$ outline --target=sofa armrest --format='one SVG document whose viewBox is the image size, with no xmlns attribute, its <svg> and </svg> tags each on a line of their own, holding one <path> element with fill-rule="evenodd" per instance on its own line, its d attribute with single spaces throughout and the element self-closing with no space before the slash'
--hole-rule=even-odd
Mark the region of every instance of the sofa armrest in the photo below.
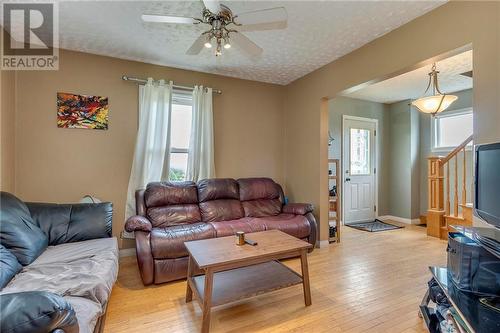
<svg viewBox="0 0 500 333">
<path fill-rule="evenodd" d="M 305 217 L 308 221 L 310 225 L 310 234 L 308 238 L 308 242 L 314 246 L 308 251 L 311 253 L 316 246 L 318 230 L 317 223 L 315 218 L 312 212 L 308 212 L 308 213 L 304 215 Z"/>
<path fill-rule="evenodd" d="M 301 215 L 305 215 L 313 211 L 314 207 L 312 204 L 300 203 L 290 203 L 288 204 L 283 206 L 282 212 L 285 213 L 290 214 Z"/>
<path fill-rule="evenodd" d="M 151 232 L 152 228 L 152 224 L 151 223 L 146 217 L 138 215 L 134 215 L 127 219 L 125 226 L 125 230 L 128 232 L 142 231 L 147 232 Z"/>
<path fill-rule="evenodd" d="M 142 281 L 144 285 L 151 285 L 154 281 L 154 264 L 152 252 L 151 247 L 151 235 L 149 232 L 139 231 L 135 231 L 136 252 L 137 260 Z"/>
<path fill-rule="evenodd" d="M 41 203 L 26 203 L 34 222 L 42 229 L 49 239 L 49 245 L 56 245 L 64 243 L 75 242 L 101 238 L 111 237 L 112 233 L 112 224 L 113 208 L 112 203 L 106 202 L 102 203 L 89 203 L 67 204 Z"/>
<path fill-rule="evenodd" d="M 69 302 L 59 295 L 44 291 L 31 291 L 0 295 L 0 326 L 0 332 L 51 332 L 55 331 L 69 333 L 79 333 L 78 322 L 75 311 Z"/>
</svg>

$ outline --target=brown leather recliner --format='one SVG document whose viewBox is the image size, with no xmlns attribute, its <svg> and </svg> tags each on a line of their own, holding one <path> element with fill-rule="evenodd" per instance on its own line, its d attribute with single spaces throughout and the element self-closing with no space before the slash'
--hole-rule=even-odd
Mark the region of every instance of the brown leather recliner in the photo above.
<svg viewBox="0 0 500 333">
<path fill-rule="evenodd" d="M 283 205 L 284 198 L 281 186 L 268 178 L 247 178 L 238 180 L 230 179 L 208 179 L 197 182 L 156 182 L 148 184 L 146 189 L 136 191 L 136 205 L 137 215 L 131 217 L 126 221 L 125 229 L 130 232 L 135 231 L 137 257 L 138 263 L 144 285 L 157 284 L 184 278 L 187 274 L 188 253 L 184 245 L 186 241 L 234 235 L 236 231 L 253 232 L 277 229 L 315 245 L 316 241 L 317 227 L 315 219 L 312 213 L 314 207 L 310 204 L 291 204 Z"/>
</svg>

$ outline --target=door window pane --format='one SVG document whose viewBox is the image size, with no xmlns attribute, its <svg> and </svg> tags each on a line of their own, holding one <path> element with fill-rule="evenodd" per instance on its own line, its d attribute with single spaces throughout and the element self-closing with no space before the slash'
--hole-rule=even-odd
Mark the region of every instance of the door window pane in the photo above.
<svg viewBox="0 0 500 333">
<path fill-rule="evenodd" d="M 362 129 L 350 128 L 350 175 L 366 175 L 370 174 L 370 130 Z"/>
<path fill-rule="evenodd" d="M 187 164 L 188 153 L 171 153 L 170 157 L 170 161 L 169 180 L 172 181 L 182 181 L 186 180 L 186 176 Z"/>
</svg>

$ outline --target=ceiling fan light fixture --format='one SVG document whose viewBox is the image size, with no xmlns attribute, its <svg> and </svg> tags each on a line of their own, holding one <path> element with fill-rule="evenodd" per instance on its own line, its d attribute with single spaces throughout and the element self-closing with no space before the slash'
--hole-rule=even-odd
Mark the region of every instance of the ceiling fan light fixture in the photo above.
<svg viewBox="0 0 500 333">
<path fill-rule="evenodd" d="M 215 56 L 221 56 L 222 54 L 222 50 L 220 41 L 219 43 L 218 41 L 217 46 L 215 53 Z"/>
<path fill-rule="evenodd" d="M 439 90 L 438 79 L 438 73 L 439 73 L 436 69 L 436 64 L 433 64 L 431 72 L 429 74 L 429 82 L 427 88 L 424 93 L 424 96 L 410 103 L 417 108 L 421 112 L 434 115 L 445 110 L 454 102 L 459 98 L 454 95 L 450 95 L 444 94 Z M 432 91 L 432 95 L 425 96 L 428 91 Z"/>
<path fill-rule="evenodd" d="M 224 50 L 237 47 L 253 60 L 255 60 L 262 54 L 263 49 L 256 44 L 250 39 L 240 32 L 245 31 L 260 31 L 284 29 L 287 27 L 287 14 L 284 7 L 271 8 L 240 13 L 235 16 L 229 7 L 219 3 L 219 0 L 202 0 L 204 7 L 201 18 L 155 14 L 146 14 L 142 15 L 142 19 L 147 22 L 199 25 L 203 27 L 210 26 L 210 29 L 205 31 L 197 38 L 186 52 L 187 55 L 198 55 L 204 48 L 213 49 L 216 56 L 220 56 Z M 229 38 L 230 33 L 235 33 L 234 37 Z"/>
</svg>

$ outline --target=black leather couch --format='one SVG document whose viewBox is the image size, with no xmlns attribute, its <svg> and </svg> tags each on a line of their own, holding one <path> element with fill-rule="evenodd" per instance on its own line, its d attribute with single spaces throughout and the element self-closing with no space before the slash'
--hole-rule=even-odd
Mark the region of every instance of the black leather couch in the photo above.
<svg viewBox="0 0 500 333">
<path fill-rule="evenodd" d="M 62 204 L 24 203 L 13 195 L 5 192 L 0 192 L 0 333 L 17 332 L 95 332 L 101 330 L 109 294 L 116 279 L 118 267 L 118 251 L 116 238 L 111 238 L 112 214 L 112 203 L 86 204 Z M 80 287 L 78 277 L 84 267 L 93 267 L 97 278 L 86 282 L 84 287 Z M 87 260 L 92 257 L 92 266 Z"/>
</svg>

